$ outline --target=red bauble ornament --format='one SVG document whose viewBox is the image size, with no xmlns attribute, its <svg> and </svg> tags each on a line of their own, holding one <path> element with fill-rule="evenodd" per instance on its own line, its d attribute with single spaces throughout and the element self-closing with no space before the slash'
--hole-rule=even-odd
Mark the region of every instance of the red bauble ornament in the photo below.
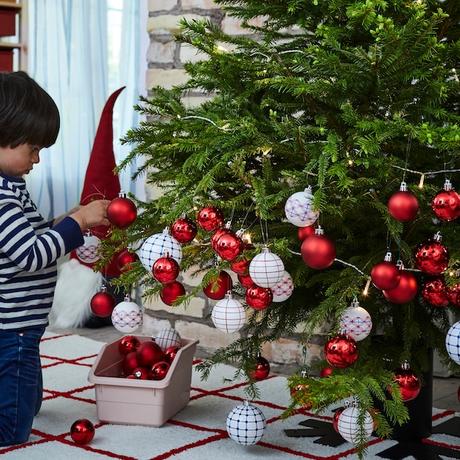
<svg viewBox="0 0 460 460">
<path fill-rule="evenodd" d="M 227 228 L 219 228 L 211 237 L 210 241 L 212 249 L 215 250 L 216 250 L 216 245 L 220 237 L 226 234 L 233 233 Z"/>
<path fill-rule="evenodd" d="M 197 221 L 199 226 L 206 231 L 210 232 L 216 230 L 222 226 L 224 222 L 223 215 L 221 211 L 215 207 L 211 206 L 207 206 L 209 207 L 202 208 L 199 212 L 197 216 Z"/>
<path fill-rule="evenodd" d="M 156 363 L 164 360 L 164 355 L 159 345 L 153 341 L 147 341 L 142 343 L 137 351 L 137 356 L 139 367 L 150 367 Z"/>
<path fill-rule="evenodd" d="M 161 380 L 165 378 L 170 367 L 169 363 L 165 361 L 161 361 L 154 364 L 151 369 L 151 375 L 153 380 Z"/>
<path fill-rule="evenodd" d="M 432 240 L 419 246 L 416 252 L 415 257 L 417 267 L 423 272 L 432 275 L 440 275 L 447 269 L 449 262 L 449 254 L 447 248 L 441 244 L 441 237 L 438 231 Z"/>
<path fill-rule="evenodd" d="M 460 307 L 460 283 L 458 283 L 458 284 L 447 289 L 447 294 L 449 301 L 453 306 Z"/>
<path fill-rule="evenodd" d="M 138 257 L 136 253 L 131 252 L 127 249 L 126 249 L 119 253 L 117 257 L 116 261 L 118 269 L 123 272 L 128 271 L 132 268 L 131 264 L 137 261 L 138 261 Z"/>
<path fill-rule="evenodd" d="M 431 203 L 432 209 L 438 219 L 445 221 L 451 221 L 455 219 L 460 216 L 460 195 L 456 191 L 452 189 L 452 185 L 448 179 L 444 183 L 444 190 L 438 193 L 434 198 Z"/>
<path fill-rule="evenodd" d="M 253 280 L 252 279 L 249 274 L 241 275 L 243 274 L 238 274 L 238 279 L 240 283 L 243 287 L 248 288 L 252 287 L 254 284 Z"/>
<path fill-rule="evenodd" d="M 107 217 L 110 222 L 117 227 L 121 229 L 124 229 L 128 227 L 136 220 L 137 214 L 137 210 L 136 206 L 133 201 L 127 198 L 124 194 L 120 194 L 120 196 L 114 199 L 110 203 L 107 208 Z"/>
<path fill-rule="evenodd" d="M 235 260 L 231 263 L 231 270 L 239 275 L 244 275 L 248 274 L 250 261 L 243 257 L 242 257 Z"/>
<path fill-rule="evenodd" d="M 129 353 L 137 351 L 140 345 L 140 341 L 134 336 L 130 335 L 128 335 L 121 338 L 118 343 L 118 347 L 120 354 L 124 355 L 124 356 L 128 354 Z"/>
<path fill-rule="evenodd" d="M 257 310 L 262 310 L 268 307 L 272 302 L 273 298 L 273 294 L 270 288 L 265 288 L 255 285 L 253 285 L 247 289 L 245 298 L 247 305 Z"/>
<path fill-rule="evenodd" d="M 214 246 L 214 249 L 219 256 L 224 260 L 228 261 L 232 261 L 242 253 L 243 249 L 243 242 L 234 232 L 228 231 L 220 236 Z"/>
<path fill-rule="evenodd" d="M 77 444 L 81 445 L 85 445 L 89 443 L 94 438 L 95 430 L 94 426 L 90 420 L 86 419 L 79 419 L 74 422 L 71 426 L 70 433 L 72 440 Z"/>
<path fill-rule="evenodd" d="M 417 279 L 415 277 L 412 273 L 405 271 L 400 271 L 400 280 L 396 288 L 390 290 L 386 290 L 382 291 L 386 299 L 392 303 L 401 304 L 409 302 L 414 299 L 417 293 L 418 287 Z"/>
<path fill-rule="evenodd" d="M 181 296 L 185 295 L 185 288 L 181 283 L 177 281 L 172 282 L 167 284 L 163 286 L 162 290 L 160 292 L 160 297 L 163 302 L 167 305 L 172 306 L 177 299 Z"/>
<path fill-rule="evenodd" d="M 123 366 L 123 370 L 125 375 L 129 375 L 132 374 L 133 370 L 139 367 L 139 363 L 137 355 L 137 352 L 133 351 L 134 352 L 129 352 L 124 358 L 122 366 Z"/>
<path fill-rule="evenodd" d="M 132 374 L 130 375 L 133 375 L 135 379 L 141 380 L 145 380 L 149 379 L 150 375 L 150 373 L 147 368 L 141 367 L 139 367 L 134 369 Z"/>
<path fill-rule="evenodd" d="M 208 298 L 215 300 L 220 300 L 224 298 L 227 291 L 231 290 L 233 286 L 232 280 L 229 274 L 225 271 L 221 271 L 216 279 L 213 279 L 207 286 L 203 288 L 203 291 Z"/>
<path fill-rule="evenodd" d="M 422 297 L 430 304 L 436 307 L 445 307 L 449 305 L 448 290 L 446 284 L 442 278 L 437 278 L 427 281 L 424 285 L 422 291 Z"/>
<path fill-rule="evenodd" d="M 332 375 L 333 373 L 333 368 L 329 367 L 324 367 L 326 368 L 321 369 L 320 373 L 320 377 L 325 378 L 326 378 Z"/>
<path fill-rule="evenodd" d="M 111 315 L 116 303 L 115 299 L 112 295 L 107 292 L 107 288 L 103 285 L 100 292 L 96 293 L 92 298 L 90 302 L 90 306 L 93 314 L 99 317 L 108 317 Z"/>
<path fill-rule="evenodd" d="M 180 218 L 174 222 L 171 226 L 170 231 L 171 234 L 179 243 L 184 244 L 191 242 L 195 237 L 197 233 L 197 227 L 195 223 L 191 219 L 184 217 L 185 218 Z"/>
<path fill-rule="evenodd" d="M 299 384 L 294 387 L 290 388 L 290 393 L 292 398 L 294 398 L 296 394 L 300 393 L 296 398 L 299 403 L 302 404 L 302 408 L 306 410 L 310 410 L 312 408 L 312 404 L 309 400 L 308 393 L 309 389 L 309 385 L 305 384 Z"/>
<path fill-rule="evenodd" d="M 400 279 L 400 273 L 398 268 L 395 264 L 391 262 L 391 253 L 386 253 L 384 261 L 377 264 L 372 268 L 371 272 L 371 276 L 373 284 L 379 289 L 392 289 L 396 287 L 399 283 Z"/>
<path fill-rule="evenodd" d="M 305 239 L 301 246 L 301 252 L 304 263 L 311 268 L 316 269 L 325 269 L 332 265 L 336 256 L 336 250 L 333 242 L 323 234 L 323 230 L 319 227 L 315 230 L 315 234 Z"/>
<path fill-rule="evenodd" d="M 179 274 L 180 269 L 179 265 L 175 259 L 171 257 L 167 256 L 165 257 L 161 257 L 156 260 L 153 265 L 152 270 L 153 275 L 156 280 L 163 284 L 171 283 L 171 282 L 175 281 Z"/>
<path fill-rule="evenodd" d="M 407 362 L 404 362 L 400 369 L 396 370 L 394 378 L 400 389 L 401 396 L 404 402 L 412 400 L 416 398 L 420 392 L 421 388 L 421 384 L 419 379 L 412 371 L 409 366 Z"/>
<path fill-rule="evenodd" d="M 350 366 L 357 360 L 359 355 L 356 343 L 352 338 L 345 335 L 340 335 L 330 339 L 326 344 L 324 349 L 326 359 L 331 366 L 339 368 L 345 368 Z"/>
<path fill-rule="evenodd" d="M 270 365 L 268 361 L 264 357 L 260 356 L 258 356 L 256 361 L 256 365 L 254 370 L 250 372 L 250 379 L 258 381 L 263 380 L 267 378 L 270 372 Z"/>
<path fill-rule="evenodd" d="M 388 209 L 391 216 L 395 219 L 401 222 L 407 222 L 412 220 L 415 218 L 419 208 L 419 204 L 417 199 L 414 194 L 407 190 L 407 186 L 405 182 L 401 182 L 400 191 L 396 192 L 390 198 L 388 202 Z"/>
<path fill-rule="evenodd" d="M 167 348 L 164 353 L 165 357 L 165 361 L 166 361 L 170 364 L 173 362 L 180 348 L 181 347 L 175 346 L 171 346 Z"/>
<path fill-rule="evenodd" d="M 342 408 L 338 408 L 334 413 L 333 418 L 333 427 L 336 432 L 339 433 L 338 426 L 338 420 L 340 416 L 345 409 L 344 407 L 340 407 Z"/>
<path fill-rule="evenodd" d="M 315 234 L 315 227 L 312 225 L 304 227 L 298 227 L 298 237 L 299 241 L 303 242 L 305 239 Z"/>
</svg>

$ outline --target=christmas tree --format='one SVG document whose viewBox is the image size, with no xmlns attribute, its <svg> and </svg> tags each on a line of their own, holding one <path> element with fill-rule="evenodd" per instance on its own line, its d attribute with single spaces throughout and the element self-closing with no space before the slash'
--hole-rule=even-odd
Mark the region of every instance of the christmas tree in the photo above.
<svg viewBox="0 0 460 460">
<path fill-rule="evenodd" d="M 126 287 L 141 284 L 147 297 L 161 292 L 170 303 L 186 302 L 204 288 L 211 294 L 226 284 L 220 271 L 241 270 L 243 283 L 248 282 L 247 267 L 257 256 L 251 272 L 260 287 L 234 286 L 232 297 L 247 305 L 248 316 L 241 339 L 204 362 L 200 367 L 205 377 L 217 362 L 230 362 L 251 377 L 262 343 L 276 340 L 302 326 L 301 342 L 306 346 L 318 329 L 328 334 L 327 360 L 290 377 L 294 407 L 307 405 L 318 411 L 344 398 L 355 398 L 359 411 L 359 429 L 353 441 L 363 450 L 366 439 L 365 423 L 366 411 L 373 415 L 379 436 L 389 436 L 392 425 L 408 421 L 404 391 L 395 379 L 395 371 L 406 360 L 417 378 L 430 366 L 429 349 L 434 348 L 449 361 L 444 342 L 449 325 L 448 312 L 459 308 L 460 233 L 454 220 L 460 215 L 460 197 L 444 180 L 460 183 L 459 77 L 456 71 L 460 54 L 459 28 L 460 6 L 455 0 L 398 0 L 216 0 L 228 13 L 239 18 L 255 38 L 228 36 L 210 22 L 182 22 L 178 39 L 205 53 L 209 59 L 185 65 L 190 81 L 171 90 L 153 88 L 150 98 L 142 99 L 137 109 L 149 119 L 124 137 L 134 148 L 121 167 L 142 154 L 146 163 L 137 173 L 146 175 L 148 183 L 162 189 L 159 199 L 140 204 L 139 219 L 126 231 L 114 231 L 109 251 L 136 244 L 180 219 L 191 239 L 198 211 L 198 235 L 182 248 L 181 270 L 194 269 L 204 275 L 201 285 L 185 295 L 178 285 L 167 293 L 148 268 L 138 263 L 118 281 Z M 296 287 L 289 299 L 270 303 L 269 287 L 281 281 L 277 273 L 263 285 L 265 259 L 278 264 L 278 255 Z M 186 108 L 180 98 L 190 90 L 206 91 L 212 98 L 197 108 Z M 357 315 L 362 327 L 373 323 L 372 331 L 354 331 L 350 316 Z M 334 369 L 328 378 L 314 377 L 326 366 Z M 254 18 L 264 17 L 263 27 L 251 26 Z M 392 252 L 393 260 L 382 263 L 387 252 Z M 430 237 L 442 232 L 442 242 Z M 314 236 L 311 225 L 322 228 Z M 371 315 L 357 309 L 357 301 Z M 381 411 L 374 410 L 376 400 L 380 402 Z M 442 195 L 432 210 L 432 200 Z M 252 243 L 243 238 L 249 231 Z"/>
</svg>

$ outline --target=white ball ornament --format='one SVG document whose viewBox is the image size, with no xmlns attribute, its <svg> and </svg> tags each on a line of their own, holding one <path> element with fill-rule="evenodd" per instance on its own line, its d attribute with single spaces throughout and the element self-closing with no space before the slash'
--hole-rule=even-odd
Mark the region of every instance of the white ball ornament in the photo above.
<svg viewBox="0 0 460 460">
<path fill-rule="evenodd" d="M 155 341 L 160 347 L 163 351 L 172 346 L 180 347 L 182 344 L 181 336 L 179 334 L 175 329 L 169 328 L 165 328 L 160 331 L 154 338 Z"/>
<path fill-rule="evenodd" d="M 141 307 L 134 302 L 132 302 L 129 295 L 126 295 L 123 301 L 116 305 L 113 311 L 111 316 L 112 322 L 115 328 L 120 331 L 124 333 L 131 333 L 137 330 L 142 324 L 142 320 L 143 320 Z"/>
<path fill-rule="evenodd" d="M 279 283 L 283 277 L 284 271 L 284 265 L 280 257 L 272 252 L 266 247 L 264 247 L 261 253 L 255 256 L 251 261 L 249 267 L 249 273 L 251 278 L 256 285 L 266 288 L 271 288 Z"/>
<path fill-rule="evenodd" d="M 247 446 L 255 444 L 262 438 L 266 424 L 265 416 L 261 410 L 245 401 L 244 403 L 235 407 L 227 416 L 226 426 L 229 437 L 239 444 Z"/>
<path fill-rule="evenodd" d="M 358 422 L 359 410 L 357 407 L 351 406 L 342 411 L 338 419 L 338 433 L 346 440 L 354 444 L 357 444 L 359 439 L 360 430 Z M 374 424 L 371 415 L 366 410 L 364 417 L 364 437 L 369 438 L 372 433 Z"/>
<path fill-rule="evenodd" d="M 447 334 L 446 339 L 446 346 L 447 352 L 452 360 L 456 362 L 456 363 L 460 365 L 460 320 L 452 325 Z"/>
<path fill-rule="evenodd" d="M 372 322 L 370 314 L 364 308 L 360 307 L 358 300 L 356 299 L 352 302 L 351 306 L 344 310 L 340 319 L 340 328 L 341 332 L 351 337 L 356 341 L 364 340 L 370 333 L 372 328 Z"/>
<path fill-rule="evenodd" d="M 231 293 L 227 293 L 224 299 L 220 300 L 213 308 L 211 318 L 216 328 L 227 333 L 232 333 L 241 329 L 245 323 L 246 319 L 246 314 L 242 304 L 238 301 L 232 298 Z"/>
<path fill-rule="evenodd" d="M 275 285 L 271 288 L 273 296 L 273 302 L 282 302 L 288 299 L 292 295 L 294 288 L 294 286 L 292 278 L 288 272 L 284 271 L 282 279 Z"/>
<path fill-rule="evenodd" d="M 84 236 L 84 244 L 76 249 L 75 253 L 77 257 L 80 261 L 84 263 L 91 264 L 96 262 L 100 259 L 99 250 L 101 243 L 100 239 L 94 235 L 88 230 Z"/>
<path fill-rule="evenodd" d="M 154 263 L 161 257 L 168 255 L 176 260 L 179 265 L 182 259 L 182 248 L 179 242 L 175 238 L 170 235 L 168 228 L 165 228 L 162 233 L 158 233 L 151 236 L 146 239 L 138 251 L 139 259 L 146 270 L 151 271 Z"/>
<path fill-rule="evenodd" d="M 311 186 L 309 186 L 303 191 L 295 193 L 288 198 L 285 205 L 285 214 L 288 221 L 292 224 L 299 227 L 304 227 L 309 226 L 315 223 L 319 216 L 319 212 L 313 208 L 313 198 Z"/>
</svg>

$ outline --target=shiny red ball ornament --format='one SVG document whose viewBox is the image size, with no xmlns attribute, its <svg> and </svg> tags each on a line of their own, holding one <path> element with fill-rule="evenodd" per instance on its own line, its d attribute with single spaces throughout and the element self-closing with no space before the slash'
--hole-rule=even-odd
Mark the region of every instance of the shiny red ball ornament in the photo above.
<svg viewBox="0 0 460 460">
<path fill-rule="evenodd" d="M 447 249 L 440 241 L 440 236 L 437 234 L 434 239 L 419 246 L 415 255 L 416 266 L 423 272 L 430 275 L 439 275 L 445 272 L 449 263 L 449 254 Z"/>
<path fill-rule="evenodd" d="M 393 303 L 399 304 L 403 304 L 409 302 L 414 299 L 417 294 L 418 289 L 418 285 L 417 280 L 414 275 L 410 272 L 402 270 L 404 271 L 400 271 L 400 280 L 396 288 L 389 290 L 384 290 L 382 291 L 384 295 L 387 300 Z"/>
<path fill-rule="evenodd" d="M 299 384 L 295 386 L 290 388 L 290 394 L 293 399 L 296 395 L 298 395 L 296 399 L 301 404 L 303 409 L 308 410 L 312 409 L 312 404 L 309 400 L 308 392 L 309 390 L 309 385 L 305 384 Z"/>
<path fill-rule="evenodd" d="M 197 219 L 198 225 L 204 230 L 208 232 L 214 231 L 223 226 L 224 220 L 222 212 L 217 208 L 212 206 L 208 206 L 201 209 L 198 214 Z"/>
<path fill-rule="evenodd" d="M 351 337 L 344 335 L 339 335 L 329 340 L 324 347 L 326 361 L 332 366 L 338 368 L 345 368 L 350 366 L 357 360 L 359 355 L 356 343 Z"/>
<path fill-rule="evenodd" d="M 124 358 L 122 366 L 123 367 L 123 371 L 125 375 L 129 375 L 132 374 L 133 370 L 140 366 L 137 355 L 137 351 L 132 351 L 134 352 L 129 352 Z"/>
<path fill-rule="evenodd" d="M 328 237 L 324 236 L 323 231 L 319 226 L 315 232 L 315 234 L 305 239 L 301 246 L 301 252 L 304 263 L 311 268 L 320 270 L 327 268 L 332 265 L 336 256 L 335 244 Z"/>
<path fill-rule="evenodd" d="M 416 216 L 419 208 L 419 204 L 417 199 L 414 194 L 407 190 L 407 186 L 405 182 L 401 182 L 400 191 L 393 194 L 390 198 L 388 202 L 388 209 L 391 216 L 395 219 L 401 222 L 405 222 L 412 221 Z"/>
<path fill-rule="evenodd" d="M 70 434 L 71 437 L 74 442 L 79 445 L 85 445 L 92 441 L 94 437 L 95 431 L 94 425 L 87 419 L 78 419 L 71 425 Z"/>
<path fill-rule="evenodd" d="M 90 302 L 90 306 L 93 313 L 95 315 L 103 318 L 108 317 L 111 315 L 116 303 L 114 296 L 107 292 L 107 288 L 104 286 L 102 286 L 101 291 L 95 294 L 92 298 Z"/>
<path fill-rule="evenodd" d="M 142 343 L 137 351 L 137 358 L 139 363 L 139 367 L 150 367 L 156 363 L 164 360 L 164 354 L 160 347 L 157 343 L 153 341 L 147 341 Z"/>
<path fill-rule="evenodd" d="M 420 392 L 421 388 L 421 383 L 418 377 L 413 373 L 408 364 L 409 363 L 404 363 L 401 368 L 395 371 L 394 380 L 398 385 L 400 390 L 401 396 L 404 402 L 412 400 L 416 398 Z"/>
<path fill-rule="evenodd" d="M 140 341 L 134 336 L 130 335 L 128 335 L 121 338 L 118 343 L 118 347 L 120 354 L 125 356 L 129 353 L 137 351 L 140 345 Z"/>
<path fill-rule="evenodd" d="M 219 229 L 215 231 L 211 237 L 210 241 L 212 249 L 215 250 L 216 250 L 216 245 L 220 237 L 226 234 L 233 233 L 232 231 L 227 228 L 219 228 Z"/>
<path fill-rule="evenodd" d="M 458 283 L 458 284 L 448 288 L 447 293 L 449 301 L 452 305 L 456 307 L 460 307 L 460 283 Z"/>
<path fill-rule="evenodd" d="M 338 420 L 340 416 L 345 409 L 344 407 L 340 407 L 342 408 L 338 408 L 334 413 L 333 418 L 333 422 L 332 422 L 334 430 L 338 433 L 339 433 L 338 426 Z"/>
<path fill-rule="evenodd" d="M 181 283 L 177 281 L 172 282 L 164 285 L 160 293 L 160 297 L 163 302 L 167 305 L 172 306 L 177 299 L 181 296 L 185 295 L 186 292 L 184 287 Z"/>
<path fill-rule="evenodd" d="M 422 296 L 427 302 L 433 306 L 438 307 L 445 307 L 449 305 L 448 290 L 446 284 L 442 278 L 438 278 L 427 281 L 424 285 L 422 291 Z"/>
<path fill-rule="evenodd" d="M 243 274 L 245 275 L 239 274 L 238 275 L 238 279 L 241 285 L 246 288 L 250 288 L 251 287 L 255 284 L 249 274 Z"/>
<path fill-rule="evenodd" d="M 162 380 L 165 378 L 170 367 L 169 363 L 165 361 L 161 361 L 154 364 L 151 369 L 151 376 L 153 380 Z"/>
<path fill-rule="evenodd" d="M 452 189 L 452 185 L 449 180 L 446 180 L 444 186 L 444 190 L 440 192 L 436 195 L 432 201 L 431 205 L 432 209 L 435 214 L 437 218 L 443 221 L 451 221 L 455 219 L 460 216 L 460 195 L 456 191 Z"/>
<path fill-rule="evenodd" d="M 143 367 L 139 367 L 135 369 L 134 369 L 132 374 L 130 375 L 133 375 L 135 379 L 142 380 L 146 380 L 150 378 L 150 374 L 149 370 Z"/>
<path fill-rule="evenodd" d="M 211 281 L 207 286 L 203 288 L 203 291 L 208 298 L 215 300 L 220 300 L 224 298 L 227 291 L 231 290 L 233 286 L 232 280 L 229 274 L 225 271 L 221 271 L 216 279 L 211 280 Z"/>
<path fill-rule="evenodd" d="M 243 249 L 243 243 L 241 239 L 233 232 L 227 232 L 220 236 L 220 237 L 215 244 L 214 248 L 217 254 L 224 260 L 228 261 L 232 261 L 242 253 Z"/>
<path fill-rule="evenodd" d="M 107 217 L 110 222 L 115 226 L 120 229 L 124 229 L 128 227 L 136 220 L 137 214 L 137 210 L 136 206 L 132 200 L 121 194 L 120 196 L 116 198 L 111 201 L 107 208 Z"/>
<path fill-rule="evenodd" d="M 333 373 L 333 368 L 329 367 L 324 367 L 326 368 L 321 369 L 320 373 L 320 377 L 325 378 L 326 378 L 332 375 Z"/>
<path fill-rule="evenodd" d="M 248 274 L 249 270 L 250 261 L 243 257 L 240 257 L 233 261 L 230 266 L 232 271 L 237 274 L 240 275 L 244 275 Z"/>
<path fill-rule="evenodd" d="M 400 279 L 400 273 L 398 267 L 391 260 L 391 253 L 387 253 L 385 257 L 384 261 L 377 264 L 372 268 L 371 273 L 371 278 L 373 283 L 377 288 L 382 290 L 387 289 L 392 289 L 396 287 L 399 283 Z"/>
<path fill-rule="evenodd" d="M 299 241 L 303 242 L 305 239 L 315 234 L 315 227 L 312 225 L 304 227 L 298 227 L 298 231 L 297 232 Z"/>
<path fill-rule="evenodd" d="M 165 357 L 165 361 L 166 361 L 170 364 L 173 362 L 180 348 L 181 347 L 175 346 L 171 346 L 167 348 L 164 353 Z"/>
<path fill-rule="evenodd" d="M 257 310 L 262 310 L 268 307 L 272 303 L 273 299 L 273 294 L 270 288 L 265 288 L 255 285 L 253 285 L 247 289 L 246 293 L 245 298 L 247 305 Z"/>
<path fill-rule="evenodd" d="M 132 264 L 137 261 L 138 261 L 138 257 L 136 253 L 132 252 L 131 252 L 127 249 L 125 249 L 118 255 L 116 261 L 118 269 L 122 272 L 128 271 L 132 268 Z"/>
<path fill-rule="evenodd" d="M 190 219 L 186 217 L 177 219 L 171 226 L 170 231 L 171 235 L 181 244 L 186 244 L 192 241 L 195 237 L 197 233 L 197 227 L 195 223 Z"/>
<path fill-rule="evenodd" d="M 152 269 L 152 273 L 155 279 L 161 283 L 166 284 L 175 281 L 179 274 L 180 269 L 179 265 L 175 259 L 171 257 L 167 256 L 158 258 L 154 263 Z"/>
<path fill-rule="evenodd" d="M 256 361 L 256 365 L 254 370 L 250 372 L 250 376 L 251 380 L 259 381 L 263 380 L 267 378 L 270 372 L 270 365 L 268 361 L 268 360 L 261 356 L 258 356 Z"/>
</svg>

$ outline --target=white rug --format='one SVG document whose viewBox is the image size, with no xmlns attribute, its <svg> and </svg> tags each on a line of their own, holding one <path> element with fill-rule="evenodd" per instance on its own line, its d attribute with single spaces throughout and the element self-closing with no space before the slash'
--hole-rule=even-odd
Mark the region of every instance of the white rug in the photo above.
<svg viewBox="0 0 460 460">
<path fill-rule="evenodd" d="M 328 460 L 357 458 L 350 443 L 345 443 L 336 447 L 329 447 L 314 442 L 318 437 L 293 438 L 285 436 L 284 429 L 302 428 L 298 423 L 307 419 L 330 422 L 330 414 L 319 416 L 306 412 L 296 414 L 286 420 L 281 420 L 280 416 L 289 403 L 289 393 L 285 377 L 272 376 L 259 384 L 262 400 L 254 402 L 264 413 L 268 423 L 264 436 L 258 445 L 250 447 L 240 446 L 228 438 L 225 427 L 226 418 L 231 409 L 243 400 L 245 382 L 230 382 L 234 372 L 233 367 L 221 365 L 211 375 L 208 381 L 203 382 L 197 373 L 193 373 L 191 400 L 187 407 L 161 428 L 115 425 L 97 422 L 94 388 L 87 381 L 89 369 L 103 343 L 73 335 L 58 335 L 47 333 L 42 341 L 41 350 L 44 379 L 44 399 L 42 408 L 34 423 L 33 434 L 27 444 L 0 449 L 0 454 L 6 459 L 29 459 L 33 460 L 128 459 L 218 460 L 251 459 L 299 459 Z M 74 444 L 69 434 L 70 425 L 78 418 L 89 418 L 96 426 L 95 437 L 89 445 L 81 446 Z M 437 458 L 460 458 L 460 438 L 445 434 L 435 434 L 426 441 L 427 445 L 452 448 L 458 456 L 440 456 Z M 383 441 L 372 437 L 368 452 L 368 458 L 381 458 L 376 455 L 397 443 L 394 441 Z M 435 411 L 433 425 L 443 423 L 456 416 L 453 411 Z"/>
</svg>

